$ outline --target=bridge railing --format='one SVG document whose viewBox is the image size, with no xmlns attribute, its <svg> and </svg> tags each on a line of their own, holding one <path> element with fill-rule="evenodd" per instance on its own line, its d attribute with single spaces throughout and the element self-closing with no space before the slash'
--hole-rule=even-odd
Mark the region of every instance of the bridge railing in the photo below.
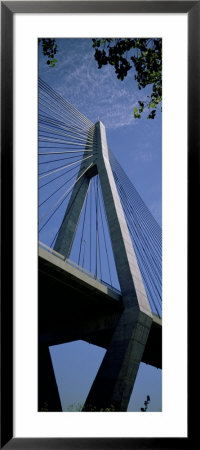
<svg viewBox="0 0 200 450">
<path fill-rule="evenodd" d="M 66 258 L 61 254 L 56 251 L 52 248 L 45 244 L 40 241 L 38 242 L 39 246 L 39 247 L 43 248 L 50 253 L 57 257 L 63 261 L 81 272 L 82 272 L 89 277 L 95 280 L 104 285 L 110 289 L 118 294 L 121 294 L 120 290 L 117 289 L 111 285 L 93 274 L 86 269 L 80 266 L 68 258 Z"/>
</svg>

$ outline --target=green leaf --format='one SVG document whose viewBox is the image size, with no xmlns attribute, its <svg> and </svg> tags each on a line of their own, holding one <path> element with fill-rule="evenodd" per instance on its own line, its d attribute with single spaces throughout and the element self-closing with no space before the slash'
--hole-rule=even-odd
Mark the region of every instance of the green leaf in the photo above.
<svg viewBox="0 0 200 450">
<path fill-rule="evenodd" d="M 135 112 L 134 111 L 134 116 L 135 120 L 136 118 L 140 119 L 141 117 L 141 115 L 139 113 Z"/>
<path fill-rule="evenodd" d="M 154 102 L 150 102 L 148 106 L 148 108 L 155 108 L 156 107 L 156 103 Z"/>
</svg>

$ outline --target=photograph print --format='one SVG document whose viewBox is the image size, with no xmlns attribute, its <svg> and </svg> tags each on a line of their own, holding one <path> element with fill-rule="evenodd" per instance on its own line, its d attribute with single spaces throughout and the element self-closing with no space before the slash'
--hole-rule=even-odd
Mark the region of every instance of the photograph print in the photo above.
<svg viewBox="0 0 200 450">
<path fill-rule="evenodd" d="M 42 38 L 38 39 L 38 289 L 38 412 L 162 412 L 162 165 L 162 38 Z"/>
</svg>

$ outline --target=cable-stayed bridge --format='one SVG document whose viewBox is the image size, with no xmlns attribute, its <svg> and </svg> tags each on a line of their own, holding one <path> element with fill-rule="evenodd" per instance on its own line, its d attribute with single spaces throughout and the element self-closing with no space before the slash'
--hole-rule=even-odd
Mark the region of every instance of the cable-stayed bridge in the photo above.
<svg viewBox="0 0 200 450">
<path fill-rule="evenodd" d="M 141 360 L 160 369 L 162 365 L 161 346 L 162 324 L 161 313 L 162 291 L 161 229 L 113 154 L 108 148 L 104 125 L 99 120 L 95 125 L 44 82 L 39 79 L 39 154 L 38 158 L 39 170 L 39 341 L 39 411 L 47 404 L 49 411 L 62 410 L 48 347 L 50 346 L 81 339 L 102 347 L 107 350 L 84 405 L 83 411 L 98 411 L 113 407 L 115 411 L 126 411 Z"/>
</svg>

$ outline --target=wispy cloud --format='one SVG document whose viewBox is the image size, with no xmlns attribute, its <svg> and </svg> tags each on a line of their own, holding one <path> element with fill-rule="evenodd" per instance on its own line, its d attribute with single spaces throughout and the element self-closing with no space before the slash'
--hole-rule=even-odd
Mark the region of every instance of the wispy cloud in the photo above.
<svg viewBox="0 0 200 450">
<path fill-rule="evenodd" d="M 76 106 L 85 115 L 94 122 L 100 118 L 105 125 L 107 129 L 115 129 L 124 126 L 137 125 L 137 121 L 133 118 L 133 109 L 137 104 L 138 99 L 142 97 L 138 91 L 134 79 L 133 74 L 128 74 L 127 78 L 122 82 L 117 79 L 112 66 L 106 66 L 98 70 L 96 61 L 94 59 L 94 50 L 91 45 L 91 40 L 79 40 L 78 51 L 74 51 L 73 42 L 65 41 L 58 54 L 58 62 L 55 68 L 49 71 L 48 67 L 41 70 L 43 76 L 47 82 L 52 83 L 54 88 L 64 97 Z"/>
<path fill-rule="evenodd" d="M 161 226 L 162 222 L 162 204 L 161 200 L 154 200 L 150 205 L 150 209 L 152 213 L 152 214 L 160 226 Z"/>
<path fill-rule="evenodd" d="M 137 154 L 134 159 L 135 162 L 142 162 L 147 163 L 152 161 L 153 157 L 153 155 L 151 151 L 140 150 Z"/>
</svg>

